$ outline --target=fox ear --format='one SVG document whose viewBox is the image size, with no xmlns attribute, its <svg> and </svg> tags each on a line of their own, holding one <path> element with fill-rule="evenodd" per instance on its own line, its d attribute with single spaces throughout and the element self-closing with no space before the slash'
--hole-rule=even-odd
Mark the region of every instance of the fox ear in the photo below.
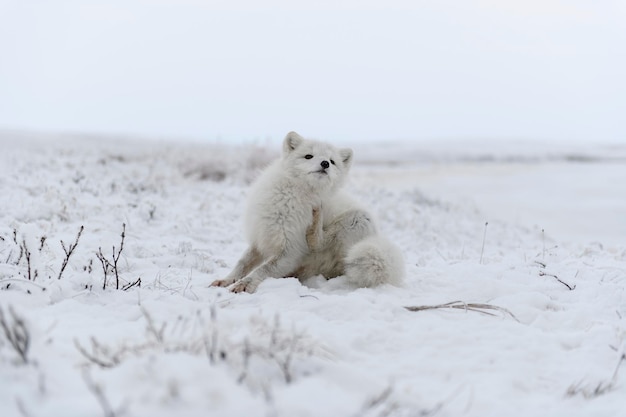
<svg viewBox="0 0 626 417">
<path fill-rule="evenodd" d="M 348 148 L 343 148 L 345 149 L 340 149 L 339 154 L 345 167 L 348 168 L 351 166 L 353 153 L 352 149 Z"/>
<path fill-rule="evenodd" d="M 286 136 L 283 143 L 283 151 L 285 155 L 289 154 L 294 150 L 301 144 L 304 139 L 297 133 L 291 130 Z"/>
</svg>

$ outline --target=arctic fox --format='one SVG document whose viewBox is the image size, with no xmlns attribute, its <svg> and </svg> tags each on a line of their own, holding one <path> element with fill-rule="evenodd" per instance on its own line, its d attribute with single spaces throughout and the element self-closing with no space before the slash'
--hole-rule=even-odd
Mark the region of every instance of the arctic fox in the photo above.
<svg viewBox="0 0 626 417">
<path fill-rule="evenodd" d="M 344 275 L 353 286 L 369 287 L 385 283 L 399 284 L 404 273 L 403 259 L 398 247 L 379 235 L 370 214 L 339 191 L 351 166 L 353 153 L 350 148 L 338 149 L 327 143 L 303 138 L 295 132 L 289 132 L 284 140 L 282 158 L 270 165 L 253 184 L 248 201 L 245 221 L 247 238 L 249 246 L 233 270 L 226 278 L 213 282 L 211 286 L 230 287 L 231 292 L 254 292 L 260 283 L 268 277 L 295 277 L 303 279 L 318 275 L 330 278 Z"/>
</svg>

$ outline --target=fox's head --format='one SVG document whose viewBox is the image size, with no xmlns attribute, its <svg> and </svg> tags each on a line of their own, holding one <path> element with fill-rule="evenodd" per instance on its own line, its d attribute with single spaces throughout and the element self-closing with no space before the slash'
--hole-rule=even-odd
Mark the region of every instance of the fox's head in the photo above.
<svg viewBox="0 0 626 417">
<path fill-rule="evenodd" d="M 289 132 L 283 141 L 283 167 L 292 178 L 296 178 L 319 192 L 332 192 L 341 186 L 351 166 L 353 151 L 348 148 L 339 149 L 327 143 L 315 140 L 305 139 L 295 132 Z"/>
</svg>

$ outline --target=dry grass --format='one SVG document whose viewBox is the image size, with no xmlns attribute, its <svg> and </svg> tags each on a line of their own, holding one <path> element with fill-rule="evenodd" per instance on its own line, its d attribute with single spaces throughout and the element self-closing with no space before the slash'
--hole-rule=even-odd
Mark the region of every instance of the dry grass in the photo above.
<svg viewBox="0 0 626 417">
<path fill-rule="evenodd" d="M 515 315 L 505 308 L 489 304 L 481 303 L 468 303 L 461 301 L 454 301 L 437 305 L 411 306 L 405 306 L 405 309 L 412 311 L 419 311 L 439 309 L 458 309 L 468 311 L 472 311 L 493 316 L 497 316 L 492 311 L 503 313 L 503 315 L 508 316 L 519 322 Z"/>
</svg>

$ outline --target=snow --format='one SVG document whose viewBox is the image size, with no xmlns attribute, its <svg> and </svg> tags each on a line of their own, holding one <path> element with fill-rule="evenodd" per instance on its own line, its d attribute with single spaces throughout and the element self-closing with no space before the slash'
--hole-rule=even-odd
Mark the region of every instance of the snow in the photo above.
<svg viewBox="0 0 626 417">
<path fill-rule="evenodd" d="M 346 190 L 372 209 L 382 231 L 403 249 L 408 276 L 402 287 L 351 289 L 342 277 L 328 281 L 316 276 L 303 284 L 292 278 L 266 280 L 255 294 L 235 294 L 208 285 L 227 274 L 245 248 L 242 230 L 243 203 L 248 184 L 261 167 L 279 154 L 278 146 L 263 144 L 184 143 L 61 136 L 24 135 L 6 132 L 0 136 L 0 309 L 9 327 L 22 318 L 30 338 L 25 364 L 0 328 L 0 416 L 170 415 L 203 416 L 413 416 L 417 415 L 616 416 L 626 410 L 625 361 L 620 360 L 626 349 L 626 256 L 624 215 L 626 204 L 624 149 L 584 146 L 548 148 L 539 144 L 478 143 L 466 149 L 460 144 L 425 143 L 355 144 L 355 164 Z M 118 268 L 121 287 L 141 279 L 141 286 L 117 291 L 112 271 L 103 290 L 103 268 L 96 256 L 100 247 L 108 261 L 120 249 L 122 228 L 126 230 Z M 433 306 L 454 301 L 489 304 L 506 310 L 483 310 L 494 315 L 460 309 L 405 310 L 404 306 Z M 57 280 L 67 247 L 74 243 L 82 225 L 84 230 L 64 272 Z M 21 247 L 30 251 L 31 280 Z"/>
</svg>

